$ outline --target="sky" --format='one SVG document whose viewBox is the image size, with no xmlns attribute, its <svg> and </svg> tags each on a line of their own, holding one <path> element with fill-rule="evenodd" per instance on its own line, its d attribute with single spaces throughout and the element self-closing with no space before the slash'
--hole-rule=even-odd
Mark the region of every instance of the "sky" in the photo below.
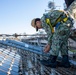
<svg viewBox="0 0 76 75">
<path fill-rule="evenodd" d="M 31 21 L 33 18 L 40 17 L 38 18 L 42 17 L 43 13 L 45 13 L 45 10 L 49 10 L 48 7 L 48 3 L 49 1 L 53 1 L 53 0 L 0 0 L 0 34 L 9 34 L 18 33 L 19 35 L 19 33 L 34 34 L 36 31 L 35 30 L 31 25 Z M 56 6 L 61 6 L 56 8 L 58 9 L 63 9 L 63 6 L 64 0 L 54 0 L 54 3 L 55 1 Z"/>
</svg>

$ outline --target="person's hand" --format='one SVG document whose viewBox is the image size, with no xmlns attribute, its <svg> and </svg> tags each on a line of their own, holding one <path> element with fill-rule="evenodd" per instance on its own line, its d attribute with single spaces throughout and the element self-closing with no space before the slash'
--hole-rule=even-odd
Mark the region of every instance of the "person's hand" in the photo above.
<svg viewBox="0 0 76 75">
<path fill-rule="evenodd" d="M 50 51 L 50 45 L 48 43 L 44 48 L 44 52 L 46 53 Z"/>
</svg>

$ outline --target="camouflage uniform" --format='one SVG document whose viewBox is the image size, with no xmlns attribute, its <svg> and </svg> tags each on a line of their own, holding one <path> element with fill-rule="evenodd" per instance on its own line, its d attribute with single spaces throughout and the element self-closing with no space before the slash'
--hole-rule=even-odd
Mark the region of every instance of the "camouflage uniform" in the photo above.
<svg viewBox="0 0 76 75">
<path fill-rule="evenodd" d="M 54 10 L 50 12 L 43 15 L 41 19 L 42 23 L 42 27 L 43 27 L 48 36 L 48 43 L 51 44 L 51 50 L 50 51 L 51 55 L 58 56 L 60 50 L 62 55 L 67 55 L 68 53 L 68 38 L 70 34 L 70 28 L 72 27 L 71 22 L 72 21 L 68 20 L 65 22 L 60 22 L 60 25 L 56 28 L 54 33 L 52 33 L 52 31 L 49 26 L 48 24 L 47 26 L 47 23 L 45 21 L 46 18 L 50 18 L 52 26 L 54 24 L 57 19 L 63 12 L 61 12 L 58 10 Z M 64 17 L 67 15 L 63 14 L 63 18 Z M 70 26 L 67 25 L 70 24 Z"/>
</svg>

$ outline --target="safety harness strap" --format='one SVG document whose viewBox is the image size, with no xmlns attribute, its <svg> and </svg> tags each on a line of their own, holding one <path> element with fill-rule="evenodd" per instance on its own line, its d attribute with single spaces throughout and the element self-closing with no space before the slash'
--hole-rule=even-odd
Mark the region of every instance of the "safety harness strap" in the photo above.
<svg viewBox="0 0 76 75">
<path fill-rule="evenodd" d="M 52 29 L 52 33 L 54 33 L 54 27 L 57 26 L 56 29 L 60 24 L 60 22 L 64 22 L 63 23 L 67 21 L 68 19 L 68 18 L 67 14 L 65 18 L 62 18 L 63 12 L 57 19 L 54 24 L 54 25 L 51 24 L 51 20 L 48 18 L 46 18 L 46 22 L 48 26 L 49 24 L 51 31 Z"/>
<path fill-rule="evenodd" d="M 46 18 L 46 22 L 48 26 L 49 24 L 51 31 L 52 29 L 52 33 L 54 33 L 54 27 L 53 27 L 49 18 Z"/>
</svg>

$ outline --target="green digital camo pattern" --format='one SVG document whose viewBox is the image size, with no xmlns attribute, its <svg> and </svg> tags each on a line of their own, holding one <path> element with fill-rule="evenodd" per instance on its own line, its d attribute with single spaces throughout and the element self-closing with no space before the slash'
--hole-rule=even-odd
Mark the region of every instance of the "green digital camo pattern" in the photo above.
<svg viewBox="0 0 76 75">
<path fill-rule="evenodd" d="M 61 51 L 61 53 L 62 55 L 67 55 L 68 52 L 68 48 L 67 47 L 68 47 L 68 38 L 70 34 L 70 28 L 71 28 L 71 26 L 68 26 L 68 24 L 70 24 L 71 22 L 69 20 L 66 23 L 61 23 L 55 31 L 53 35 L 50 28 L 49 25 L 46 24 L 45 20 L 47 16 L 47 18 L 49 17 L 50 18 L 53 25 L 53 22 L 55 22 L 56 20 L 59 17 L 59 13 L 61 14 L 59 11 L 57 12 L 57 10 L 54 11 L 53 12 L 50 12 L 42 16 L 41 21 L 42 21 L 42 26 L 46 32 L 48 36 L 48 43 L 51 44 L 51 50 L 50 50 L 51 55 L 56 55 L 57 56 L 59 54 L 59 51 Z M 51 16 L 51 13 L 52 13 L 52 17 L 50 17 Z M 53 16 L 55 17 L 53 18 Z M 55 19 L 55 18 L 57 18 Z M 58 15 L 57 15 L 58 14 Z M 55 21 L 54 21 L 55 20 Z M 53 21 L 53 22 L 52 22 Z"/>
<path fill-rule="evenodd" d="M 70 13 L 73 17 L 75 20 L 76 18 L 76 0 L 74 0 L 67 10 L 69 14 Z"/>
</svg>

